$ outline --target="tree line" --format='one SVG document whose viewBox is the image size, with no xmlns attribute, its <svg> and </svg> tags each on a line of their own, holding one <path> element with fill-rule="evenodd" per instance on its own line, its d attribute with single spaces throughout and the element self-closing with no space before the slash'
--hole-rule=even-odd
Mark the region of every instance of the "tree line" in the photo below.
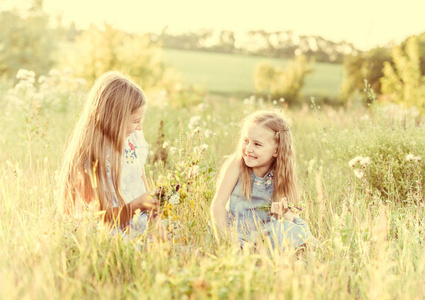
<svg viewBox="0 0 425 300">
<path fill-rule="evenodd" d="M 346 55 L 351 54 L 356 54 L 361 52 L 350 43 L 343 41 L 339 42 L 335 42 L 316 35 L 298 35 L 291 31 L 276 31 L 254 30 L 248 31 L 244 33 L 238 33 L 228 30 L 219 30 L 207 29 L 178 33 L 170 33 L 166 26 L 159 34 L 151 33 L 151 39 L 152 41 L 161 43 L 163 47 L 176 49 L 206 51 L 236 54 L 244 54 L 273 57 L 278 58 L 292 59 L 299 55 L 304 55 L 310 58 L 314 57 L 316 62 L 342 63 Z"/>
<path fill-rule="evenodd" d="M 243 54 L 288 58 L 294 61 L 284 69 L 275 68 L 265 62 L 256 67 L 255 74 L 255 86 L 257 93 L 275 98 L 282 97 L 296 99 L 302 86 L 306 75 L 312 71 L 311 61 L 343 62 L 345 74 L 338 103 L 350 102 L 354 98 L 359 98 L 366 104 L 368 100 L 363 91 L 366 82 L 372 88 L 380 100 L 400 103 L 404 105 L 414 105 L 425 112 L 425 32 L 417 36 L 410 37 L 404 41 L 400 45 L 374 48 L 368 51 L 358 51 L 350 44 L 345 42 L 335 43 L 316 36 L 297 36 L 290 31 L 280 32 L 251 31 L 242 36 L 238 35 L 231 31 L 218 31 L 206 30 L 171 35 L 166 27 L 160 34 L 130 34 L 106 24 L 102 29 L 93 26 L 84 30 L 78 30 L 74 24 L 66 26 L 59 23 L 54 29 L 50 25 L 51 17 L 42 10 L 42 0 L 35 0 L 33 6 L 24 13 L 14 10 L 0 12 L 0 78 L 13 79 L 19 69 L 31 70 L 38 74 L 47 74 L 52 67 L 62 66 L 66 62 L 74 68 L 77 75 L 91 81 L 103 72 L 112 68 L 123 67 L 153 86 L 161 87 L 171 94 L 181 90 L 182 82 L 178 75 L 166 66 L 160 55 L 161 47 Z M 75 56 L 68 55 L 68 48 L 78 49 Z M 180 99 L 183 103 L 188 94 Z M 66 48 L 58 49 L 60 44 Z"/>
</svg>

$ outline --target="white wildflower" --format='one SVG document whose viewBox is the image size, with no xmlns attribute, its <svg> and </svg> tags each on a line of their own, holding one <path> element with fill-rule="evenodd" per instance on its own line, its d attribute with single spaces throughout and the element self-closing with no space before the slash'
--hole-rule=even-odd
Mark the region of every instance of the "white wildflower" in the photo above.
<svg viewBox="0 0 425 300">
<path fill-rule="evenodd" d="M 355 176 L 360 179 L 364 176 L 364 172 L 358 169 L 355 169 L 354 172 Z"/>
<path fill-rule="evenodd" d="M 408 154 L 406 157 L 406 161 L 412 161 L 419 162 L 421 161 L 421 157 L 420 156 L 416 156 L 412 154 Z"/>
<path fill-rule="evenodd" d="M 356 156 L 356 157 L 349 161 L 349 163 L 348 163 L 350 167 L 355 167 L 356 163 L 361 163 L 364 158 L 361 156 Z"/>
<path fill-rule="evenodd" d="M 55 77 L 59 77 L 61 74 L 61 72 L 56 69 L 53 69 L 49 71 L 49 76 Z"/>
<path fill-rule="evenodd" d="M 370 164 L 370 158 L 368 157 L 363 157 L 360 162 L 361 165 L 365 167 L 366 166 Z"/>
<path fill-rule="evenodd" d="M 277 101 L 275 100 L 273 100 L 273 105 L 277 105 Z"/>
<path fill-rule="evenodd" d="M 43 75 L 41 75 L 38 79 L 38 83 L 42 84 L 43 83 L 47 80 L 47 77 Z"/>
<path fill-rule="evenodd" d="M 205 138 L 209 138 L 212 134 L 213 133 L 212 130 L 208 129 L 207 128 L 204 132 L 204 134 Z"/>
<path fill-rule="evenodd" d="M 201 154 L 206 150 L 208 149 L 208 145 L 206 144 L 202 144 L 199 148 L 199 153 Z"/>
<path fill-rule="evenodd" d="M 283 103 L 285 100 L 284 98 L 280 98 L 279 101 Z"/>
<path fill-rule="evenodd" d="M 34 83 L 35 81 L 35 73 L 33 71 L 29 71 L 24 69 L 20 69 L 17 74 L 16 77 L 18 79 L 30 82 L 30 83 Z"/>
<path fill-rule="evenodd" d="M 16 77 L 16 78 L 21 80 L 25 80 L 27 76 L 27 73 L 28 71 L 24 69 L 19 69 L 17 74 Z"/>
<path fill-rule="evenodd" d="M 170 204 L 175 205 L 180 203 L 180 194 L 178 193 L 173 194 L 170 198 L 169 201 Z"/>
<path fill-rule="evenodd" d="M 191 177 L 199 175 L 199 166 L 197 165 L 192 166 L 189 170 L 188 175 L 190 177 Z"/>
<path fill-rule="evenodd" d="M 169 151 L 172 155 L 173 154 L 177 152 L 177 148 L 175 147 L 170 147 Z"/>
<path fill-rule="evenodd" d="M 406 157 L 406 161 L 413 161 L 415 157 L 413 154 L 408 154 Z"/>
<path fill-rule="evenodd" d="M 195 133 L 199 133 L 200 131 L 200 127 L 196 127 L 193 131 Z"/>
<path fill-rule="evenodd" d="M 247 98 L 244 99 L 243 102 L 244 105 L 254 105 L 256 100 L 255 96 L 253 94 L 251 97 Z"/>
<path fill-rule="evenodd" d="M 201 111 L 205 111 L 208 107 L 208 105 L 204 103 L 200 103 L 198 106 L 198 109 Z"/>
<path fill-rule="evenodd" d="M 201 118 L 200 116 L 194 116 L 190 118 L 188 126 L 190 130 L 193 130 L 199 125 Z"/>
<path fill-rule="evenodd" d="M 164 142 L 162 146 L 162 148 L 166 149 L 167 147 L 168 149 L 168 142 Z"/>
<path fill-rule="evenodd" d="M 25 80 L 21 80 L 17 85 L 16 83 L 15 89 L 18 90 L 29 90 L 33 88 L 33 84 L 30 82 Z"/>
</svg>

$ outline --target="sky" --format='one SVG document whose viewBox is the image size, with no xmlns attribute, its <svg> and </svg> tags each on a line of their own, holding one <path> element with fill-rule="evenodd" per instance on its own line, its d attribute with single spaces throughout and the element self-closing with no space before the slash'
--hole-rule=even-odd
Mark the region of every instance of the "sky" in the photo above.
<svg viewBox="0 0 425 300">
<path fill-rule="evenodd" d="M 160 32 L 166 25 L 170 32 L 182 32 L 201 29 L 231 30 L 237 32 L 245 32 L 249 30 L 284 31 L 290 30 L 299 35 L 318 35 L 336 42 L 345 40 L 361 50 L 366 50 L 376 46 L 392 43 L 398 43 L 411 35 L 425 32 L 425 0 L 315 0 L 263 0 L 259 1 L 245 0 L 149 0 L 44 0 L 44 9 L 53 16 L 61 16 L 65 24 L 75 20 L 78 28 L 86 28 L 92 23 L 99 25 L 107 22 L 118 28 L 132 32 Z M 0 5 L 6 6 L 16 6 L 17 1 L 24 7 L 32 0 L 0 0 Z"/>
</svg>

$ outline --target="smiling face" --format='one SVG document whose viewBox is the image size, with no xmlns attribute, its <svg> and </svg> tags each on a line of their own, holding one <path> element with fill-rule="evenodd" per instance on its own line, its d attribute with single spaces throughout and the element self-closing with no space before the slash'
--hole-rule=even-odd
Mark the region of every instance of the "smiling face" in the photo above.
<svg viewBox="0 0 425 300">
<path fill-rule="evenodd" d="M 135 130 L 141 130 L 142 128 L 142 119 L 147 109 L 147 105 L 144 105 L 132 113 L 129 119 L 127 124 L 126 135 L 127 137 L 132 134 Z"/>
<path fill-rule="evenodd" d="M 277 144 L 274 137 L 274 131 L 264 126 L 255 123 L 248 126 L 242 133 L 242 148 L 241 146 L 242 156 L 246 165 L 252 169 L 255 175 L 262 177 L 265 175 L 270 168 L 274 160 L 277 156 Z"/>
</svg>

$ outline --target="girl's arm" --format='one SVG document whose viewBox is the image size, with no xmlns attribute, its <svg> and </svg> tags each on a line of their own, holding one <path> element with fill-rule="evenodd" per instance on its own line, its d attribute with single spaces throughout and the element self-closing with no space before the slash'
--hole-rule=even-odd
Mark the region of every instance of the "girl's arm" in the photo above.
<svg viewBox="0 0 425 300">
<path fill-rule="evenodd" d="M 152 196 L 150 192 L 147 192 L 136 198 L 124 206 L 122 207 L 118 207 L 108 208 L 106 211 L 106 217 L 108 221 L 114 220 L 118 220 L 120 227 L 125 228 L 133 217 L 135 212 L 139 209 L 140 211 L 147 210 L 152 210 L 157 209 L 159 203 L 157 199 Z"/>
<path fill-rule="evenodd" d="M 211 211 L 212 222 L 214 227 L 219 229 L 220 232 L 225 232 L 228 226 L 227 219 L 227 214 L 226 205 L 235 186 L 238 180 L 240 173 L 240 159 L 233 155 L 230 159 L 225 162 L 220 172 L 220 175 L 218 180 L 216 192 L 212 202 Z"/>
</svg>

